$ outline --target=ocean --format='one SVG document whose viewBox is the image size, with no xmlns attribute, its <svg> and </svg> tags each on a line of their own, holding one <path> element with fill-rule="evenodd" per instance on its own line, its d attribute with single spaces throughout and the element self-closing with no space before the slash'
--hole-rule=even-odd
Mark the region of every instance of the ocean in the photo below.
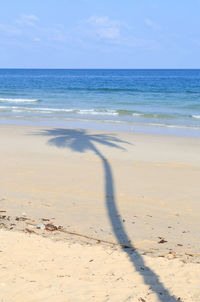
<svg viewBox="0 0 200 302">
<path fill-rule="evenodd" d="M 107 126 L 112 125 L 113 128 L 123 125 L 132 129 L 139 126 L 184 129 L 192 129 L 200 132 L 200 70 L 106 70 L 80 70 L 76 69 L 72 70 L 64 69 L 0 69 L 0 122 L 19 121 L 23 121 L 35 123 L 46 122 L 49 124 L 59 122 L 67 126 L 68 121 L 79 122 L 102 123 Z"/>
</svg>

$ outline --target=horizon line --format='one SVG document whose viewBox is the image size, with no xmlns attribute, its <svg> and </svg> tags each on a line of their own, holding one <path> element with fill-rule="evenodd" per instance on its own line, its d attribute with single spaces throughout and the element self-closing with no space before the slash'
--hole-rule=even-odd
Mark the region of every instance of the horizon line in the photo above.
<svg viewBox="0 0 200 302">
<path fill-rule="evenodd" d="M 36 70 L 40 69 L 45 70 L 200 70 L 200 66 L 199 68 L 63 68 L 55 67 L 57 68 L 33 67 L 0 67 L 0 70 L 29 70 L 31 69 Z"/>
</svg>

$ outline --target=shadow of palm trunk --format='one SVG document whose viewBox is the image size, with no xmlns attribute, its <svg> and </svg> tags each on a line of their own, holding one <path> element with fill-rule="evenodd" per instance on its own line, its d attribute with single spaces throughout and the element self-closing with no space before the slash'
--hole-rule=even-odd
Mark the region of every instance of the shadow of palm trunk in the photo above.
<svg viewBox="0 0 200 302">
<path fill-rule="evenodd" d="M 122 222 L 117 208 L 115 194 L 114 183 L 113 179 L 112 172 L 110 165 L 106 158 L 99 152 L 97 148 L 93 144 L 93 150 L 98 156 L 101 160 L 104 168 L 105 178 L 105 198 L 109 219 L 111 223 L 114 234 L 123 251 L 127 253 L 128 256 L 136 271 L 142 276 L 144 281 L 157 296 L 160 301 L 165 302 L 174 302 L 178 300 L 173 296 L 171 296 L 169 292 L 159 280 L 159 279 L 155 272 L 148 267 L 146 265 L 143 258 L 140 254 L 131 243 L 131 241 L 128 236 L 126 232 Z"/>
<path fill-rule="evenodd" d="M 147 267 L 142 256 L 135 248 L 132 244 L 122 222 L 117 208 L 114 187 L 114 182 L 110 165 L 106 158 L 103 155 L 96 147 L 94 143 L 97 143 L 112 148 L 117 148 L 122 150 L 126 150 L 118 145 L 122 143 L 131 144 L 125 141 L 108 134 L 93 134 L 87 133 L 87 131 L 83 129 L 67 129 L 55 128 L 57 129 L 45 130 L 35 135 L 51 136 L 52 137 L 48 142 L 49 145 L 53 145 L 59 148 L 69 148 L 77 152 L 83 153 L 88 150 L 93 151 L 101 160 L 104 168 L 105 178 L 105 198 L 109 219 L 111 223 L 114 234 L 123 251 L 126 252 L 131 262 L 135 269 L 143 278 L 145 284 L 149 285 L 150 289 L 155 293 L 161 302 L 174 302 L 178 300 L 175 297 L 170 295 L 169 291 L 163 285 L 154 271 Z M 128 244 L 129 248 L 126 248 Z"/>
</svg>

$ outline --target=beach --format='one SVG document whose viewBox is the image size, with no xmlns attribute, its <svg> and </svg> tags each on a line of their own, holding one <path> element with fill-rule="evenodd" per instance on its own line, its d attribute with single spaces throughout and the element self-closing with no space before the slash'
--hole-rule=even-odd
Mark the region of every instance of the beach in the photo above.
<svg viewBox="0 0 200 302">
<path fill-rule="evenodd" d="M 0 302 L 200 302 L 200 89 L 199 22 L 200 1 L 159 1 L 91 1 L 87 0 L 73 1 L 8 1 L 1 2 L 0 19 L 0 223 Z"/>
<path fill-rule="evenodd" d="M 0 204 L 1 226 L 1 294 L 0 298 L 4 301 L 140 301 L 200 301 L 199 271 L 200 256 L 199 237 L 199 216 L 200 142 L 199 138 L 149 134 L 132 132 L 103 130 L 94 130 L 60 127 L 2 124 L 0 128 L 1 147 L 0 152 L 1 170 L 3 174 L 0 184 Z M 55 231 L 45 227 L 47 223 L 56 226 Z"/>
</svg>

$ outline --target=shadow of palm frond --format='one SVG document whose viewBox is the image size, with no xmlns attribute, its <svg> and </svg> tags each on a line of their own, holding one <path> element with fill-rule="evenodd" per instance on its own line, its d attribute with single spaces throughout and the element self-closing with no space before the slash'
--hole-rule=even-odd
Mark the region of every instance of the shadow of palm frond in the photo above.
<svg viewBox="0 0 200 302">
<path fill-rule="evenodd" d="M 94 152 L 101 160 L 104 168 L 105 180 L 105 200 L 108 214 L 111 225 L 116 238 L 122 249 L 128 256 L 135 269 L 143 278 L 145 284 L 148 285 L 150 290 L 155 293 L 160 301 L 165 302 L 173 302 L 180 301 L 176 297 L 172 296 L 159 279 L 156 273 L 146 265 L 142 255 L 135 249 L 134 245 L 130 243 L 131 241 L 124 227 L 120 217 L 116 203 L 114 184 L 114 182 L 111 168 L 109 163 L 102 153 L 97 149 L 96 144 L 100 144 L 108 147 L 120 149 L 125 151 L 126 149 L 120 145 L 125 144 L 131 144 L 126 141 L 122 140 L 111 134 L 91 134 L 86 130 L 80 129 L 67 129 L 58 128 L 54 129 L 41 131 L 35 135 L 49 136 L 48 144 L 57 146 L 59 148 L 69 148 L 74 151 L 83 153 L 89 150 Z"/>
<path fill-rule="evenodd" d="M 47 130 L 41 133 L 41 135 L 48 136 L 52 136 L 52 137 L 48 142 L 48 144 L 57 146 L 59 148 L 63 148 L 68 147 L 75 151 L 83 153 L 89 150 L 95 151 L 96 147 L 95 149 L 94 143 L 98 143 L 106 146 L 123 150 L 125 150 L 126 149 L 118 145 L 120 143 L 127 144 L 131 144 L 123 140 L 117 138 L 113 135 L 105 134 L 91 134 L 87 133 L 87 131 L 83 129 L 73 130 L 75 129 L 68 129 L 70 130 L 55 128 L 57 129 Z"/>
</svg>

